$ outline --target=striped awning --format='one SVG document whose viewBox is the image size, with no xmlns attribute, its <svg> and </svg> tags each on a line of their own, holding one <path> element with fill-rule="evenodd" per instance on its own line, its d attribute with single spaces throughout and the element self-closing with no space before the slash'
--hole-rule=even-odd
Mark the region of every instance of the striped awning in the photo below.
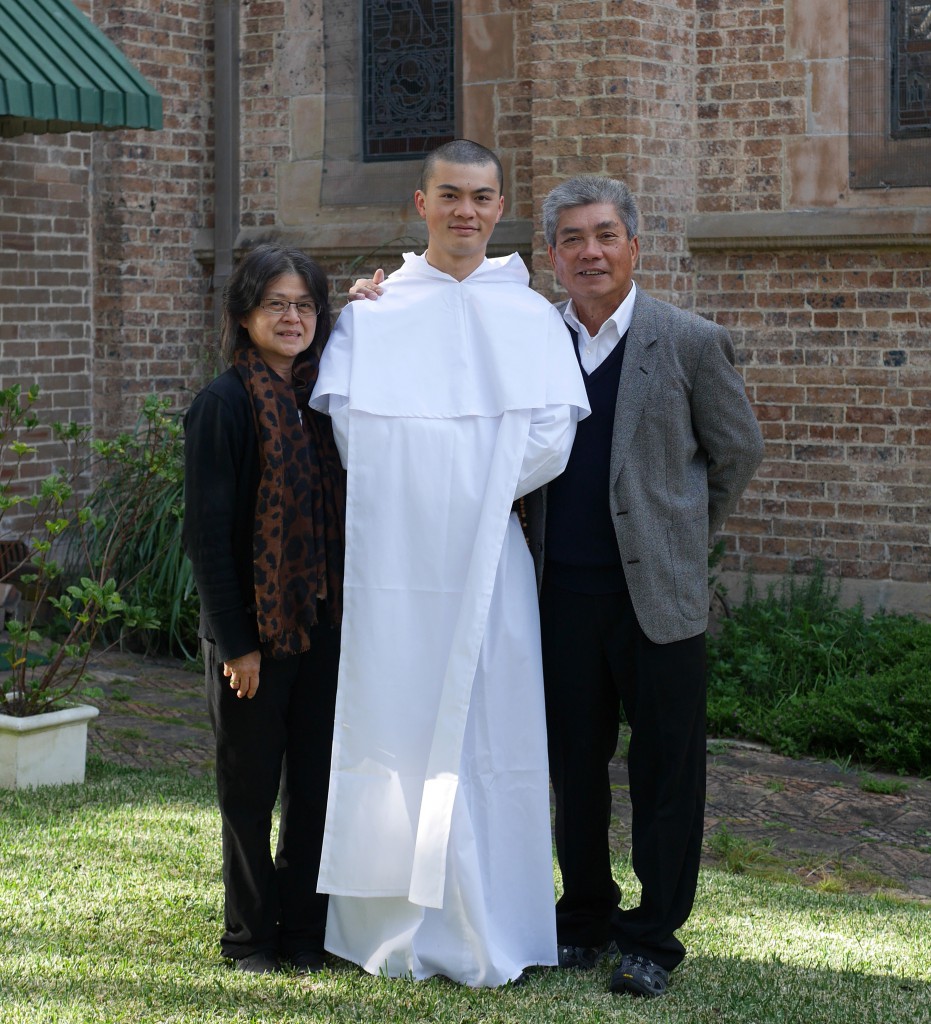
<svg viewBox="0 0 931 1024">
<path fill-rule="evenodd" d="M 0 0 L 0 136 L 10 137 L 22 134 L 120 128 L 160 129 L 162 125 L 162 99 L 117 48 L 70 0 Z"/>
</svg>

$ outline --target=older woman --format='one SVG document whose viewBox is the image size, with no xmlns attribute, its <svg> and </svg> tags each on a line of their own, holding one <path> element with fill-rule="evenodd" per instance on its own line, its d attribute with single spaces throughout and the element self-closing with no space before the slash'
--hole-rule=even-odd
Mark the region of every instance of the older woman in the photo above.
<svg viewBox="0 0 931 1024">
<path fill-rule="evenodd" d="M 328 419 L 306 405 L 331 326 L 327 279 L 321 268 L 301 251 L 264 243 L 248 253 L 228 279 L 221 342 L 230 367 L 197 395 L 186 417 L 184 541 L 199 591 L 208 708 L 216 740 L 216 774 L 222 829 L 225 926 L 220 950 L 240 970 L 256 973 L 278 971 L 284 963 L 303 973 L 322 967 L 327 904 L 316 888 L 327 792 L 339 652 L 344 537 L 345 481 Z M 281 814 L 276 857 L 270 855 L 271 818 L 280 789 Z"/>
</svg>

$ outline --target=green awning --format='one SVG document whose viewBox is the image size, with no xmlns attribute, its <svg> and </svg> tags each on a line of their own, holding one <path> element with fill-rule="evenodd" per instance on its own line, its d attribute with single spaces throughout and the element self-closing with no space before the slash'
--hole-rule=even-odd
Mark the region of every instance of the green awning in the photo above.
<svg viewBox="0 0 931 1024">
<path fill-rule="evenodd" d="M 162 128 L 162 103 L 161 98 L 118 49 L 70 0 L 0 0 L 0 136 L 9 137 L 26 133 L 66 132 L 76 130 L 131 128 L 158 129 Z"/>
</svg>

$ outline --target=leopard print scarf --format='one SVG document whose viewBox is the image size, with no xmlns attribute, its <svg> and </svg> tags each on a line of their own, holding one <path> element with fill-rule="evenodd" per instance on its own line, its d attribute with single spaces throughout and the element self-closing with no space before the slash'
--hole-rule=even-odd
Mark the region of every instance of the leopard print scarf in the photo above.
<svg viewBox="0 0 931 1024">
<path fill-rule="evenodd" d="M 253 346 L 238 349 L 234 363 L 251 397 L 259 445 L 260 477 L 256 500 L 253 546 L 254 579 L 259 637 L 265 653 L 275 659 L 309 650 L 311 629 L 317 622 L 318 602 L 325 601 L 326 615 L 331 627 L 340 625 L 342 610 L 342 581 L 344 560 L 345 480 L 329 418 L 307 407 L 307 402 L 319 368 L 316 359 L 306 366 L 313 380 L 286 382 L 269 370 Z"/>
</svg>

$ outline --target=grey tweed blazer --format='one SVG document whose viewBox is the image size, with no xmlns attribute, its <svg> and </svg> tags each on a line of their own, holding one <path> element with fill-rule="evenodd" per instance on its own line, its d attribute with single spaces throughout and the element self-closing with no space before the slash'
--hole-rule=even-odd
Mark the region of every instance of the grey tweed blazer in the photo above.
<svg viewBox="0 0 931 1024">
<path fill-rule="evenodd" d="M 734 362 L 734 347 L 725 328 L 650 296 L 638 289 L 619 383 L 611 457 L 609 502 L 629 593 L 641 628 L 652 641 L 665 644 L 704 632 L 708 614 L 708 551 L 712 538 L 734 508 L 763 457 L 763 439 Z M 527 497 L 529 540 L 540 580 L 544 563 L 545 488 Z"/>
</svg>

